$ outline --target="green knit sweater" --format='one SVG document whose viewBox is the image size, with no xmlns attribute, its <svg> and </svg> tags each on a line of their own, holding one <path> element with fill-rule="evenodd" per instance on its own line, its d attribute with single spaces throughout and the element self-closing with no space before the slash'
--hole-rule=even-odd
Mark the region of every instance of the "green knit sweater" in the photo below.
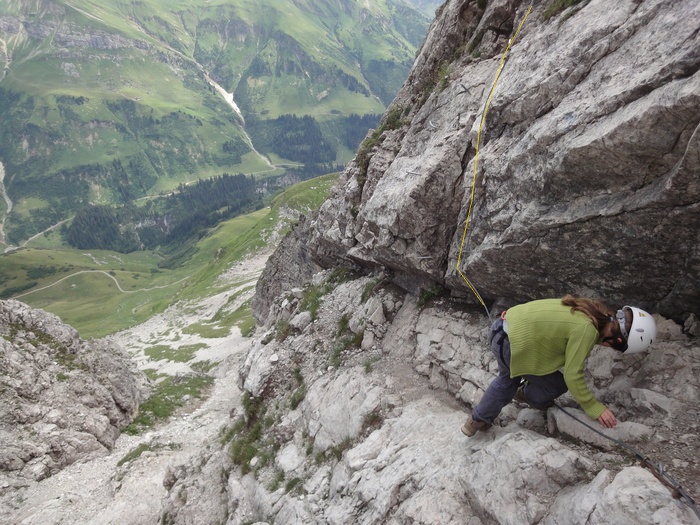
<svg viewBox="0 0 700 525">
<path fill-rule="evenodd" d="M 562 368 L 565 382 L 572 395 L 590 417 L 597 420 L 606 407 L 595 399 L 588 388 L 584 376 L 585 362 L 593 347 L 602 340 L 592 322 L 585 314 L 578 312 L 571 313 L 570 307 L 562 305 L 560 299 L 545 299 L 522 304 L 509 309 L 506 314 L 511 351 L 511 377 L 526 375 L 542 376 L 552 373 Z"/>
</svg>

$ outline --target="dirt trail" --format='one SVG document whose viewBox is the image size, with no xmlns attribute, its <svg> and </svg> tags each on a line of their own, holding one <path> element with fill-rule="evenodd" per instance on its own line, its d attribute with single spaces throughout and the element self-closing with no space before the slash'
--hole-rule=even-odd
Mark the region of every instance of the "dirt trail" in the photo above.
<svg viewBox="0 0 700 525">
<path fill-rule="evenodd" d="M 124 290 L 117 279 L 106 271 L 100 270 L 81 270 L 64 277 L 46 286 L 32 290 L 14 297 L 15 299 L 19 299 L 30 294 L 53 287 L 66 280 L 80 274 L 91 273 L 98 273 L 103 274 L 114 281 L 118 289 L 122 293 L 140 293 L 150 291 L 156 289 L 161 289 L 176 285 L 188 279 L 190 277 L 186 277 L 170 284 L 135 290 Z"/>
</svg>

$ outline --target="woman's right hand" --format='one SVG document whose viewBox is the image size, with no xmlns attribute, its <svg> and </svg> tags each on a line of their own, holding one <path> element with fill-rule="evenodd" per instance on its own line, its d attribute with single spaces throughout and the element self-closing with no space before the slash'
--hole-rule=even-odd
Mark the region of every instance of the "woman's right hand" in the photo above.
<svg viewBox="0 0 700 525">
<path fill-rule="evenodd" d="M 597 421 L 602 425 L 607 428 L 612 428 L 616 426 L 617 422 L 616 418 L 612 412 L 607 408 L 605 408 L 604 412 L 598 417 Z"/>
</svg>

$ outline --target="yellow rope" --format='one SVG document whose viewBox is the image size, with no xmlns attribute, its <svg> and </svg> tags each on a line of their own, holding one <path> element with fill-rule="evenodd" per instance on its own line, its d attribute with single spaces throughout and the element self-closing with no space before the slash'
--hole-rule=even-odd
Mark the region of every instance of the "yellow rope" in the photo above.
<svg viewBox="0 0 700 525">
<path fill-rule="evenodd" d="M 519 25 L 514 35 L 510 40 L 501 58 L 498 70 L 483 111 L 482 117 L 478 131 L 475 151 L 474 170 L 471 191 L 471 197 L 458 256 L 456 270 L 488 313 L 488 309 L 483 299 L 475 287 L 460 269 L 461 259 L 473 206 L 477 176 L 479 153 L 479 149 L 481 134 L 486 118 L 495 90 L 496 86 L 505 63 L 506 58 L 509 51 L 531 11 L 534 6 L 531 5 Z"/>
</svg>

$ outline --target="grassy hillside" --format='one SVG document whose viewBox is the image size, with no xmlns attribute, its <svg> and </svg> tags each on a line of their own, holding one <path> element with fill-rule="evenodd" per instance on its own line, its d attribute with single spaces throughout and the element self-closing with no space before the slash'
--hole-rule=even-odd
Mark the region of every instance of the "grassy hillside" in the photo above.
<svg viewBox="0 0 700 525">
<path fill-rule="evenodd" d="M 83 337 L 100 337 L 140 323 L 177 301 L 212 295 L 232 288 L 232 283 L 218 280 L 221 273 L 249 255 L 266 247 L 273 229 L 285 231 L 288 219 L 281 218 L 280 211 L 285 208 L 307 212 L 320 206 L 338 175 L 328 175 L 296 185 L 277 196 L 267 208 L 221 223 L 197 244 L 195 253 L 183 267 L 172 270 L 158 268 L 159 256 L 146 251 L 123 254 L 114 252 L 74 250 L 59 246 L 57 237 L 42 236 L 25 248 L 0 256 L 0 294 L 5 298 L 14 297 L 32 306 L 52 312 L 77 329 Z M 216 319 L 217 330 L 250 320 L 249 312 L 239 312 L 226 319 Z"/>
<path fill-rule="evenodd" d="M 442 0 L 407 0 L 407 4 L 411 5 L 415 9 L 419 11 L 431 19 L 434 18 L 435 12 L 446 2 Z"/>
<path fill-rule="evenodd" d="M 13 207 L 3 226 L 7 245 L 20 245 L 29 237 L 75 214 L 86 203 L 125 203 L 223 172 L 265 175 L 283 173 L 284 167 L 316 162 L 345 163 L 356 150 L 357 115 L 380 115 L 403 81 L 427 27 L 427 19 L 405 5 L 383 0 L 368 3 L 357 0 L 148 0 L 132 1 L 60 0 L 32 1 L 6 0 L 0 8 L 0 100 L 0 158 L 6 173 L 4 184 Z M 309 116 L 312 120 L 289 147 L 285 115 Z M 210 84 L 210 78 L 233 96 L 241 115 Z M 0 200 L 0 214 L 8 211 L 4 200 Z M 317 155 L 319 142 L 324 144 L 323 155 Z"/>
</svg>

